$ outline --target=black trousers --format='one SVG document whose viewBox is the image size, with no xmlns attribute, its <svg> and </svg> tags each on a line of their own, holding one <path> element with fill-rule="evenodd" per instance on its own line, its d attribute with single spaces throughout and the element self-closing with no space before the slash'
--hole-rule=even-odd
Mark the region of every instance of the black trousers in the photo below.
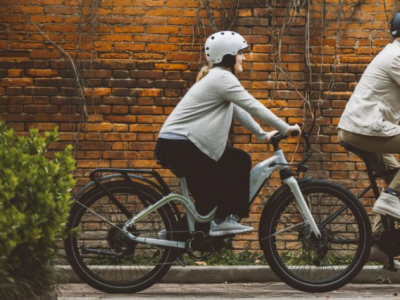
<svg viewBox="0 0 400 300">
<path fill-rule="evenodd" d="M 177 169 L 183 171 L 187 181 L 188 188 L 195 201 L 195 205 L 198 212 L 203 215 L 208 213 L 217 206 L 216 218 L 223 219 L 231 214 L 237 215 L 241 218 L 249 217 L 249 199 L 251 160 L 250 156 L 246 152 L 228 145 L 219 161 L 213 160 L 197 148 L 193 143 L 188 140 L 171 140 L 159 138 L 156 145 L 155 154 L 163 167 L 168 168 L 172 170 Z"/>
</svg>

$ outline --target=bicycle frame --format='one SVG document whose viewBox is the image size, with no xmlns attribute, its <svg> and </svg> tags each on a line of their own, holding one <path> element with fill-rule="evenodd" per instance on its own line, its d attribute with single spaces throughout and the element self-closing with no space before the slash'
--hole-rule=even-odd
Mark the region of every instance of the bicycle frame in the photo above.
<svg viewBox="0 0 400 300">
<path fill-rule="evenodd" d="M 195 230 L 195 222 L 203 223 L 210 222 L 213 218 L 217 208 L 215 208 L 207 215 L 201 215 L 197 212 L 193 203 L 189 197 L 189 192 L 187 187 L 185 178 L 183 176 L 180 180 L 182 195 L 171 193 L 165 196 L 158 201 L 127 221 L 122 230 L 129 238 L 137 242 L 163 246 L 180 248 L 184 249 L 186 246 L 185 242 L 172 241 L 159 239 L 144 238 L 138 237 L 129 232 L 128 228 L 144 217 L 163 206 L 172 201 L 177 201 L 185 208 L 189 231 L 192 232 Z M 251 204 L 274 170 L 282 170 L 288 168 L 286 159 L 281 148 L 275 151 L 273 156 L 258 164 L 251 170 L 250 177 L 250 189 L 249 202 Z M 306 223 L 310 225 L 312 231 L 318 239 L 322 235 L 315 221 L 300 190 L 299 186 L 296 180 L 292 175 L 287 178 L 282 179 L 283 183 L 288 185 L 295 197 L 297 203 L 297 207 Z"/>
</svg>

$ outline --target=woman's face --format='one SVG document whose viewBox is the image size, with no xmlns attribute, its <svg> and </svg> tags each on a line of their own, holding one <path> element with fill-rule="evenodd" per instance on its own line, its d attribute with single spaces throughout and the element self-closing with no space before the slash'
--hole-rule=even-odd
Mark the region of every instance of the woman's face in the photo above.
<svg viewBox="0 0 400 300">
<path fill-rule="evenodd" d="M 235 74 L 239 74 L 239 73 L 243 72 L 243 62 L 245 61 L 245 57 L 241 50 L 236 55 L 236 64 L 234 66 Z"/>
</svg>

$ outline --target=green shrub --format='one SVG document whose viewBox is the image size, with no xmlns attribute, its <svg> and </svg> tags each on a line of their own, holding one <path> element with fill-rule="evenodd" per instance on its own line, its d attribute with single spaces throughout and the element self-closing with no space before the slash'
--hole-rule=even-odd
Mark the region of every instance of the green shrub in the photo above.
<svg viewBox="0 0 400 300">
<path fill-rule="evenodd" d="M 52 263 L 56 260 L 60 240 L 64 237 L 66 224 L 70 207 L 72 203 L 70 192 L 75 183 L 72 173 L 75 168 L 75 162 L 71 153 L 73 147 L 69 146 L 62 152 L 52 153 L 47 152 L 49 143 L 57 141 L 58 135 L 57 129 L 45 133 L 42 138 L 37 129 L 30 130 L 29 136 L 16 137 L 14 131 L 8 128 L 4 122 L 0 122 L 0 299 L 22 299 L 44 294 L 54 289 L 58 279 L 57 272 Z"/>
</svg>

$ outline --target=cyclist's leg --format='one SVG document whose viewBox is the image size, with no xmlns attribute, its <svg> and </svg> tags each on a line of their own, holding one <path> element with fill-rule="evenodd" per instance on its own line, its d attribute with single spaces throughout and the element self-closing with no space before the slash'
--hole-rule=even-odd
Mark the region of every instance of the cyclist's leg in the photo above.
<svg viewBox="0 0 400 300">
<path fill-rule="evenodd" d="M 399 163 L 397 161 L 391 153 L 400 153 L 400 135 L 391 137 L 381 137 L 367 136 L 353 133 L 342 130 L 339 131 L 339 140 L 358 148 L 368 152 L 366 154 L 366 158 L 370 164 L 372 169 L 376 172 L 383 172 L 387 171 L 391 169 L 400 167 Z M 383 178 L 388 185 L 390 184 L 395 176 L 391 175 Z M 399 175 L 399 188 L 400 186 L 400 173 Z"/>
<path fill-rule="evenodd" d="M 240 234 L 252 232 L 254 229 L 250 226 L 246 226 L 239 223 L 240 218 L 249 217 L 249 193 L 251 162 L 251 158 L 246 152 L 228 145 L 225 150 L 222 156 L 216 164 L 216 168 L 218 176 L 218 181 L 221 188 L 218 200 L 218 208 L 216 214 L 216 219 L 211 222 L 210 231 L 210 236 L 220 236 L 232 234 Z"/>
<path fill-rule="evenodd" d="M 203 215 L 207 214 L 216 207 L 219 196 L 219 184 L 217 179 L 215 170 L 216 162 L 198 149 L 193 143 L 188 140 L 182 140 L 178 141 L 174 140 L 158 139 L 155 153 L 157 158 L 164 167 L 182 170 L 186 179 L 188 188 L 195 201 L 196 210 Z"/>
<path fill-rule="evenodd" d="M 245 152 L 231 146 L 227 146 L 222 156 L 218 161 L 214 161 L 199 150 L 195 159 L 187 163 L 186 177 L 188 182 L 189 189 L 196 200 L 196 208 L 204 214 L 209 212 L 216 206 L 218 206 L 215 218 L 223 219 L 232 214 L 239 216 L 241 218 L 248 217 L 249 203 L 249 184 L 251 165 L 251 160 L 249 155 Z"/>
<path fill-rule="evenodd" d="M 241 218 L 245 218 L 249 216 L 249 199 L 250 181 L 251 159 L 248 153 L 237 148 L 227 145 L 223 154 L 218 163 L 218 172 L 220 173 L 221 193 L 218 203 L 218 209 L 216 215 L 217 218 L 224 218 L 232 214 L 236 215 Z"/>
<path fill-rule="evenodd" d="M 194 144 L 189 141 L 173 142 L 167 140 L 159 139 L 156 150 L 156 155 L 163 165 L 170 168 L 177 168 L 183 171 L 185 175 L 190 193 L 194 198 L 197 211 L 203 215 L 208 213 L 217 206 L 216 219 L 224 219 L 230 215 L 237 215 L 240 217 L 247 217 L 249 204 L 249 183 L 251 164 L 251 160 L 248 154 L 242 150 L 227 146 L 221 158 L 217 161 L 213 160 L 197 148 Z M 240 231 L 240 225 L 234 222 L 229 222 L 236 230 Z M 243 226 L 243 231 L 248 231 L 253 228 L 247 226 Z M 175 146 L 180 143 L 179 147 Z"/>
<path fill-rule="evenodd" d="M 399 168 L 399 164 L 391 153 L 400 153 L 400 135 L 388 137 L 367 136 L 353 133 L 342 130 L 339 130 L 339 137 L 340 140 L 368 152 L 366 158 L 373 169 L 378 172 L 386 171 L 393 168 Z M 397 211 L 395 217 L 400 214 L 399 198 L 387 193 L 383 193 L 378 199 L 374 207 L 374 211 L 376 209 L 376 205 L 386 204 L 377 209 L 382 212 L 386 211 L 393 216 L 393 211 Z M 396 192 L 400 194 L 400 170 L 393 176 L 388 176 L 384 178 L 389 187 Z M 383 229 L 379 218 L 376 218 L 374 224 L 374 232 L 379 232 Z M 392 205 L 392 209 L 388 207 Z"/>
<path fill-rule="evenodd" d="M 388 154 L 372 153 L 368 152 L 366 156 L 371 166 L 375 172 L 383 173 L 391 169 L 397 168 L 400 166 L 396 159 L 392 154 Z M 384 229 L 380 215 L 376 214 L 374 218 L 373 223 L 372 229 L 375 235 L 381 233 Z M 389 187 L 393 180 L 396 174 L 392 174 L 387 176 L 383 176 L 382 178 Z"/>
</svg>

